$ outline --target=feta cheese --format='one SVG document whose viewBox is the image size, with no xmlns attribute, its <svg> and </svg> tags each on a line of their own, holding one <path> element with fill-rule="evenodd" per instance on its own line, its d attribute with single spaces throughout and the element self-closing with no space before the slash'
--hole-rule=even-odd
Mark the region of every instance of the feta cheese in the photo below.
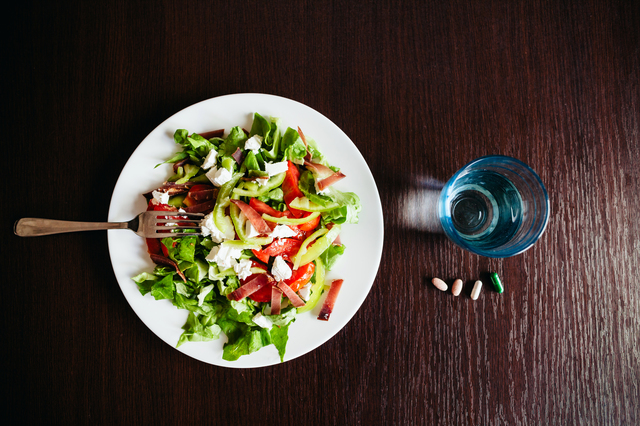
<svg viewBox="0 0 640 426">
<path fill-rule="evenodd" d="M 227 169 L 223 167 L 219 169 L 214 166 L 206 173 L 206 177 L 216 186 L 220 187 L 232 179 L 232 173 Z"/>
<path fill-rule="evenodd" d="M 282 162 L 274 163 L 265 163 L 265 171 L 268 173 L 269 177 L 286 172 L 288 169 L 288 164 L 287 160 Z"/>
<path fill-rule="evenodd" d="M 263 186 L 267 184 L 269 180 L 269 178 L 267 177 L 258 177 L 253 180 L 253 182 L 258 184 L 259 186 Z"/>
<path fill-rule="evenodd" d="M 203 218 L 201 222 L 202 234 L 204 236 L 209 236 L 210 234 L 212 240 L 217 243 L 221 243 L 225 240 L 233 240 L 235 237 L 235 232 L 233 226 L 229 217 L 225 215 L 224 220 L 226 224 L 226 234 L 219 230 L 216 225 L 213 218 L 213 211 Z"/>
<path fill-rule="evenodd" d="M 218 152 L 213 148 L 209 151 L 209 152 L 207 156 L 205 158 L 203 163 L 201 167 L 205 170 L 207 170 L 215 166 L 217 161 Z"/>
<path fill-rule="evenodd" d="M 270 235 L 274 238 L 287 238 L 292 237 L 297 235 L 296 231 L 295 231 L 288 226 L 282 224 L 278 224 L 273 230 Z"/>
<path fill-rule="evenodd" d="M 322 195 L 328 195 L 330 192 L 330 190 L 328 186 L 325 190 L 319 190 L 318 186 L 318 182 L 316 179 L 314 182 L 314 186 L 317 194 Z"/>
<path fill-rule="evenodd" d="M 307 284 L 299 289 L 298 293 L 300 296 L 304 301 L 308 301 L 311 293 L 311 288 L 312 286 L 310 280 Z"/>
<path fill-rule="evenodd" d="M 246 150 L 250 150 L 257 154 L 258 153 L 262 143 L 263 139 L 263 137 L 259 135 L 254 135 L 245 142 L 244 149 Z"/>
<path fill-rule="evenodd" d="M 170 197 L 168 193 L 155 190 L 152 193 L 154 200 L 161 204 L 168 204 L 169 202 Z"/>
<path fill-rule="evenodd" d="M 274 278 L 279 282 L 287 279 L 292 276 L 292 271 L 288 265 L 281 256 L 277 256 L 274 261 L 271 272 Z"/>
<path fill-rule="evenodd" d="M 260 313 L 258 313 L 251 319 L 254 323 L 262 328 L 270 329 L 272 327 L 273 323 L 270 318 L 269 318 L 265 316 Z"/>
<path fill-rule="evenodd" d="M 207 261 L 216 263 L 221 271 L 234 267 L 237 263 L 237 259 L 242 255 L 242 250 L 238 248 L 232 246 L 223 242 L 222 244 L 213 247 L 209 253 L 206 258 Z"/>
<path fill-rule="evenodd" d="M 251 269 L 252 265 L 252 261 L 249 259 L 241 259 L 237 264 L 233 266 L 235 272 L 240 280 L 244 280 L 252 274 Z"/>
<path fill-rule="evenodd" d="M 248 238 L 252 238 L 257 236 L 261 234 L 255 229 L 256 228 L 252 225 L 251 221 L 247 220 L 246 216 L 241 211 L 240 216 L 240 221 L 245 223 L 245 233 L 247 237 Z"/>
</svg>

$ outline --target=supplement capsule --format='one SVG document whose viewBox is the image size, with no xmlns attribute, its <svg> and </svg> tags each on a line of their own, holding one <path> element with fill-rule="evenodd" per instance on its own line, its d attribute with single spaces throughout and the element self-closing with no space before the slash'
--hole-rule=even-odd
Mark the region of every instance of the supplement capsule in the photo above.
<svg viewBox="0 0 640 426">
<path fill-rule="evenodd" d="M 497 293 L 503 293 L 504 289 L 500 279 L 497 273 L 496 274 L 495 272 L 490 275 L 491 279 L 494 289 Z"/>
<path fill-rule="evenodd" d="M 442 280 L 438 278 L 433 278 L 432 281 L 433 285 L 437 288 L 442 291 L 446 291 L 448 288 L 447 284 Z"/>
<path fill-rule="evenodd" d="M 462 291 L 463 283 L 461 279 L 456 279 L 453 284 L 452 287 L 452 293 L 454 296 L 458 296 L 461 292 Z"/>
<path fill-rule="evenodd" d="M 479 280 L 478 279 L 475 283 L 471 293 L 471 299 L 473 300 L 477 300 L 479 296 L 482 286 L 482 282 Z"/>
</svg>

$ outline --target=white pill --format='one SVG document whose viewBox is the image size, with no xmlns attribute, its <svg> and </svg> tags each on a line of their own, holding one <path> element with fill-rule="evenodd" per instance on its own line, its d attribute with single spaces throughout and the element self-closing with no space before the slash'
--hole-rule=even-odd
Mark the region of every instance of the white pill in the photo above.
<svg viewBox="0 0 640 426">
<path fill-rule="evenodd" d="M 477 300 L 480 294 L 480 293 L 482 286 L 482 282 L 479 280 L 478 279 L 475 283 L 471 293 L 471 299 L 473 300 Z"/>
<path fill-rule="evenodd" d="M 437 288 L 442 291 L 446 291 L 448 288 L 447 284 L 442 280 L 438 278 L 433 278 L 432 281 L 433 285 Z"/>
<path fill-rule="evenodd" d="M 456 279 L 453 284 L 452 287 L 452 293 L 454 296 L 458 296 L 461 292 L 462 291 L 463 283 L 461 279 Z"/>
</svg>

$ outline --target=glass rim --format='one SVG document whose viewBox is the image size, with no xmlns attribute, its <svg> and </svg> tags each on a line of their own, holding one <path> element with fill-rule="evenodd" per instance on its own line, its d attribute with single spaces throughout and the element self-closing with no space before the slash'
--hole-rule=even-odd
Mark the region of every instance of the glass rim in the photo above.
<svg viewBox="0 0 640 426">
<path fill-rule="evenodd" d="M 541 237 L 544 233 L 548 224 L 550 216 L 550 206 L 548 193 L 544 184 L 537 173 L 527 164 L 513 157 L 502 155 L 486 155 L 475 159 L 462 166 L 446 183 L 442 189 L 438 202 L 438 211 L 442 228 L 449 239 L 462 248 L 476 254 L 491 258 L 505 258 L 517 255 L 523 253 L 535 244 Z M 475 248 L 468 244 L 448 228 L 453 226 L 448 223 L 451 219 L 445 220 L 446 215 L 441 214 L 444 207 L 448 191 L 459 178 L 472 167 L 480 163 L 485 163 L 492 162 L 512 163 L 521 168 L 529 175 L 542 191 L 542 196 L 543 204 L 539 208 L 536 203 L 535 209 L 541 208 L 541 215 L 540 220 L 534 221 L 525 235 L 525 239 L 514 247 L 510 247 L 487 250 Z M 530 182 L 515 171 L 512 171 L 522 177 L 531 192 L 536 193 L 530 186 Z M 537 218 L 537 210 L 534 214 Z"/>
</svg>

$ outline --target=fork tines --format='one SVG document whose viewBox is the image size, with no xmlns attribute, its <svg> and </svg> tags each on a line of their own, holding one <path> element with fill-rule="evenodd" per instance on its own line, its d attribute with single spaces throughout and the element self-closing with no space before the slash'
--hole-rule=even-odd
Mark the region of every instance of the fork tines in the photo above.
<svg viewBox="0 0 640 426">
<path fill-rule="evenodd" d="M 167 237 L 173 237 L 193 235 L 199 235 L 202 233 L 200 223 L 205 214 L 199 213 L 161 211 L 153 211 L 156 224 L 152 229 L 158 234 L 167 234 Z"/>
</svg>

